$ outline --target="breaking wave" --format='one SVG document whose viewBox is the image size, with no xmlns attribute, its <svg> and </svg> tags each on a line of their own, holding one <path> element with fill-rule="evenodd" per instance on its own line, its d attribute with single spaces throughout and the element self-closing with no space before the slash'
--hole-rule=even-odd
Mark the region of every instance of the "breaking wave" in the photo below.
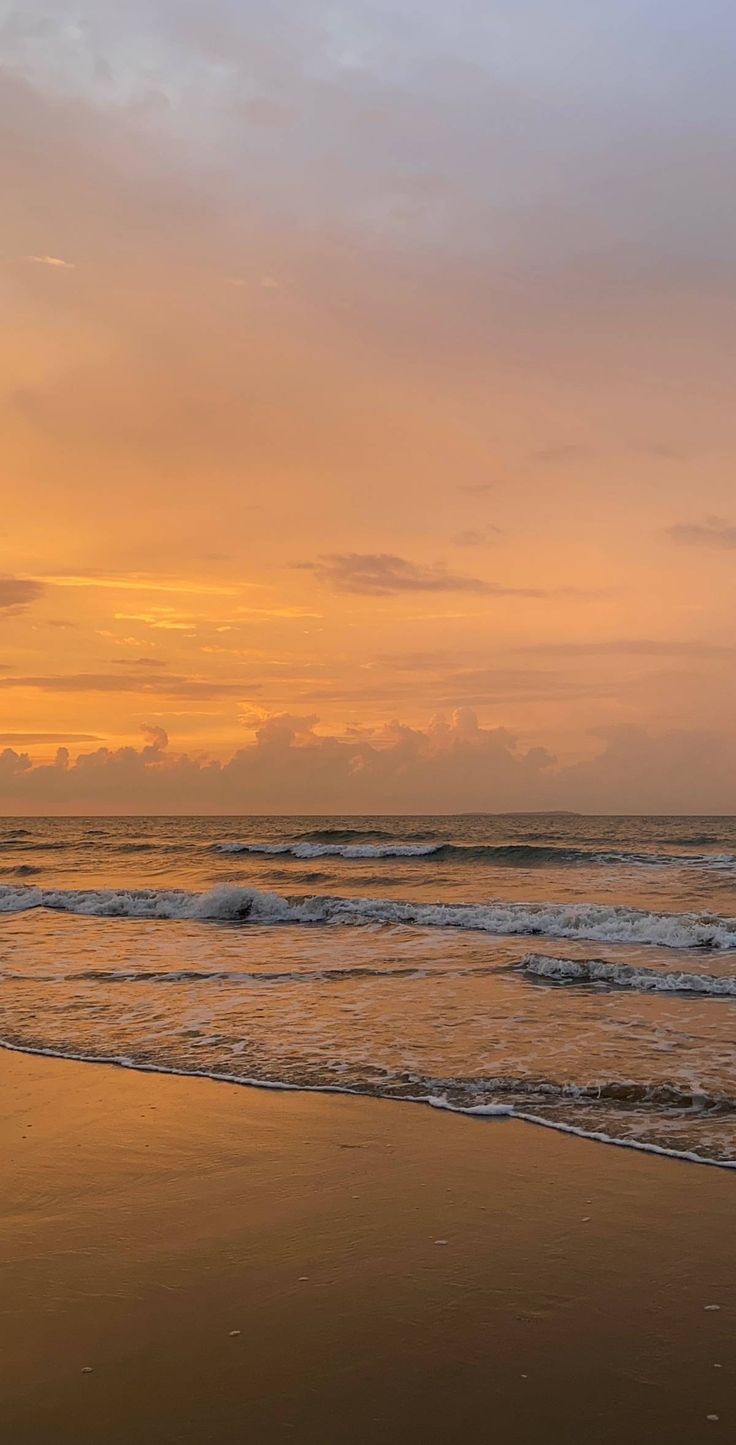
<svg viewBox="0 0 736 1445">
<path fill-rule="evenodd" d="M 517 971 L 535 978 L 561 984 L 603 984 L 609 987 L 627 989 L 637 992 L 683 993 L 736 999 L 736 976 L 702 975 L 682 971 L 671 972 L 592 959 L 578 960 L 535 954 L 529 954 L 515 967 Z"/>
<path fill-rule="evenodd" d="M 290 843 L 223 843 L 215 845 L 215 850 L 221 853 L 289 857 L 301 860 L 316 858 L 372 859 L 417 857 L 422 858 L 442 852 L 447 848 L 458 852 L 452 845 L 411 843 L 390 843 L 378 844 L 328 843 L 303 841 Z"/>
<path fill-rule="evenodd" d="M 355 861 L 371 859 L 412 858 L 431 858 L 443 862 L 484 863 L 502 867 L 522 868 L 599 866 L 676 867 L 711 868 L 731 871 L 736 869 L 736 857 L 732 854 L 696 854 L 594 849 L 543 844 L 457 844 L 444 841 L 386 841 L 365 843 L 364 839 L 372 834 L 348 830 L 325 830 L 304 838 L 281 842 L 224 841 L 214 845 L 214 851 L 227 855 L 274 856 L 297 859 L 338 858 Z"/>
<path fill-rule="evenodd" d="M 577 903 L 494 902 L 479 904 L 418 903 L 370 898 L 346 898 L 317 895 L 299 898 L 230 885 L 223 885 L 203 894 L 182 890 L 131 889 L 61 890 L 0 885 L 0 912 L 13 913 L 39 908 L 86 916 L 158 920 L 192 920 L 266 925 L 281 924 L 341 924 L 405 925 L 423 928 L 453 928 L 497 935 L 549 936 L 616 943 L 649 944 L 665 947 L 736 950 L 736 918 L 709 913 L 659 913 L 624 906 Z"/>
</svg>

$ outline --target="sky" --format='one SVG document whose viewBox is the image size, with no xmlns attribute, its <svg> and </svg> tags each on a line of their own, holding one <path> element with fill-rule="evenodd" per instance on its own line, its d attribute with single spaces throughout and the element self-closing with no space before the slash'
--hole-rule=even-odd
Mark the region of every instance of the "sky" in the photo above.
<svg viewBox="0 0 736 1445">
<path fill-rule="evenodd" d="M 736 518 L 734 368 L 736 346 L 735 9 L 729 0 L 303 0 L 78 0 L 0 2 L 1 233 L 0 423 L 3 432 L 0 549 L 0 812 L 19 813 L 448 811 L 562 808 L 609 812 L 736 812 Z"/>
</svg>

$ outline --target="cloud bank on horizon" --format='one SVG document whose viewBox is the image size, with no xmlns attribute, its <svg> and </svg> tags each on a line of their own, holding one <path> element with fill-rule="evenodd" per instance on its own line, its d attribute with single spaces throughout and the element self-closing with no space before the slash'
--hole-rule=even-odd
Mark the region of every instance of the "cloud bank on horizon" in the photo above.
<svg viewBox="0 0 736 1445">
<path fill-rule="evenodd" d="M 0 19 L 3 222 L 0 269 L 5 325 L 0 347 L 0 405 L 6 479 L 0 547 L 0 709 L 2 714 L 4 809 L 199 808 L 347 809 L 371 798 L 422 811 L 448 806 L 731 810 L 736 709 L 733 353 L 736 339 L 736 193 L 726 184 L 736 139 L 736 10 L 718 0 L 457 0 L 273 0 L 130 0 L 10 0 Z M 283 770 L 274 763 L 268 723 L 242 748 L 249 715 L 280 719 Z M 56 760 L 56 740 L 101 742 L 101 751 Z M 141 725 L 151 723 L 174 741 L 139 747 Z M 283 718 L 321 718 L 293 736 Z M 427 719 L 455 715 L 447 736 Z"/>
<path fill-rule="evenodd" d="M 462 708 L 449 718 L 438 717 L 423 731 L 394 722 L 368 736 L 338 738 L 316 732 L 317 717 L 283 714 L 254 720 L 254 740 L 226 760 L 196 758 L 169 750 L 168 734 L 156 725 L 144 729 L 148 740 L 142 747 L 98 748 L 71 756 L 67 746 L 59 746 L 52 763 L 33 765 L 29 755 L 9 746 L 0 751 L 0 803 L 13 813 L 229 813 L 442 813 L 557 809 L 562 807 L 604 813 L 712 813 L 736 810 L 736 744 L 711 733 L 677 730 L 654 738 L 638 728 L 615 729 L 589 761 L 564 765 L 543 747 L 525 748 L 505 728 L 481 728 L 472 708 Z"/>
</svg>

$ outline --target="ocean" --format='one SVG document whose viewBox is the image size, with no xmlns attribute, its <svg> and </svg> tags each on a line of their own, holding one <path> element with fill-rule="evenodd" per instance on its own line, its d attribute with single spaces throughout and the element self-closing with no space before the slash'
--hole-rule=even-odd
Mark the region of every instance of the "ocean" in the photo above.
<svg viewBox="0 0 736 1445">
<path fill-rule="evenodd" d="M 599 817 L 551 815 L 403 817 L 0 819 L 0 1044 L 20 1050 L 271 1087 L 347 1092 L 423 1103 L 476 1116 L 494 1128 L 507 1116 L 617 1144 L 736 1168 L 736 818 Z"/>
</svg>

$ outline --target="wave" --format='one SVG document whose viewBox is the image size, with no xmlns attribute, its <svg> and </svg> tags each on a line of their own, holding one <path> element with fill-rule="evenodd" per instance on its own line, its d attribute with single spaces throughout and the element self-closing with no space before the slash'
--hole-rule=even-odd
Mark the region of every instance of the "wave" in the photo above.
<svg viewBox="0 0 736 1445">
<path fill-rule="evenodd" d="M 272 856 L 300 859 L 338 858 L 355 861 L 371 859 L 430 858 L 443 862 L 458 861 L 519 868 L 595 866 L 680 867 L 736 869 L 736 856 L 732 854 L 695 854 L 595 849 L 545 844 L 457 844 L 444 841 L 424 842 L 352 842 L 348 830 L 340 834 L 340 841 L 333 839 L 331 830 L 325 830 L 321 841 L 301 839 L 281 842 L 252 842 L 226 841 L 213 845 L 216 852 L 231 855 Z M 355 833 L 356 837 L 364 838 L 366 833 Z"/>
<path fill-rule="evenodd" d="M 122 1055 L 63 1050 L 10 1037 L 1 1037 L 0 1047 L 7 1051 L 76 1062 L 114 1066 L 140 1072 L 187 1078 L 203 1078 L 219 1083 L 284 1092 L 386 1098 L 406 1103 L 423 1105 L 481 1120 L 505 1118 L 543 1127 L 584 1139 L 686 1162 L 736 1170 L 736 1160 L 670 1147 L 656 1142 L 612 1134 L 604 1130 L 531 1111 L 553 1104 L 652 1107 L 698 1116 L 729 1115 L 736 1110 L 736 1100 L 667 1084 L 649 1086 L 612 1081 L 582 1087 L 542 1081 L 506 1079 L 483 1080 L 484 1091 L 496 1087 L 508 1096 L 505 1102 L 463 1103 L 450 1097 L 441 1081 L 415 1079 L 414 1086 L 429 1091 L 393 1093 L 384 1087 L 302 1082 L 186 1067 Z"/>
<path fill-rule="evenodd" d="M 227 854 L 242 854 L 291 857 L 299 860 L 336 857 L 355 860 L 365 859 L 425 857 L 444 851 L 445 846 L 457 852 L 451 845 L 407 843 L 363 844 L 345 844 L 308 842 L 287 843 L 223 843 L 215 845 L 216 851 Z"/>
<path fill-rule="evenodd" d="M 372 840 L 386 841 L 390 836 L 385 829 L 363 828 L 326 827 L 307 830 L 299 833 L 297 841 L 304 842 L 327 843 L 348 843 Z"/>
<path fill-rule="evenodd" d="M 606 1079 L 585 1084 L 552 1081 L 545 1078 L 506 1076 L 484 1078 L 479 1081 L 483 1091 L 497 1096 L 519 1098 L 553 1105 L 567 1103 L 594 1105 L 600 1104 L 626 1108 L 646 1108 L 726 1115 L 736 1114 L 736 1098 L 727 1094 L 718 1094 L 670 1081 L 651 1083 L 622 1079 Z"/>
<path fill-rule="evenodd" d="M 266 925 L 283 924 L 379 924 L 435 928 L 453 928 L 497 935 L 542 936 L 669 947 L 726 950 L 736 949 L 736 918 L 707 913 L 657 913 L 620 905 L 495 902 L 484 904 L 437 904 L 367 898 L 344 898 L 318 895 L 296 898 L 226 884 L 202 894 L 181 890 L 131 889 L 60 890 L 0 885 L 0 912 L 11 913 L 40 908 L 85 916 L 155 920 L 183 920 Z"/>
<path fill-rule="evenodd" d="M 736 976 L 725 976 L 696 974 L 683 971 L 673 972 L 591 959 L 579 960 L 535 954 L 529 954 L 514 969 L 535 978 L 561 984 L 604 984 L 609 987 L 627 989 L 638 992 L 684 993 L 717 997 L 736 998 Z"/>
<path fill-rule="evenodd" d="M 99 854 L 101 850 L 100 840 L 88 834 L 83 838 L 59 839 L 29 837 L 25 834 L 19 837 L 7 837 L 0 839 L 0 850 L 13 850 L 21 852 L 66 852 L 74 854 L 82 852 L 95 852 Z M 149 852 L 176 852 L 181 851 L 182 844 L 161 841 L 135 840 L 122 841 L 104 835 L 104 852 L 118 854 Z"/>
<path fill-rule="evenodd" d="M 428 978 L 486 976 L 500 972 L 499 967 L 451 968 L 410 966 L 394 968 L 373 968 L 366 965 L 320 969 L 275 971 L 266 968 L 258 971 L 190 969 L 179 970 L 133 969 L 93 969 L 51 974 L 12 972 L 0 972 L 0 981 L 38 984 L 93 983 L 128 984 L 133 983 L 178 984 L 234 983 L 238 984 L 335 983 L 364 979 L 424 981 Z"/>
</svg>

